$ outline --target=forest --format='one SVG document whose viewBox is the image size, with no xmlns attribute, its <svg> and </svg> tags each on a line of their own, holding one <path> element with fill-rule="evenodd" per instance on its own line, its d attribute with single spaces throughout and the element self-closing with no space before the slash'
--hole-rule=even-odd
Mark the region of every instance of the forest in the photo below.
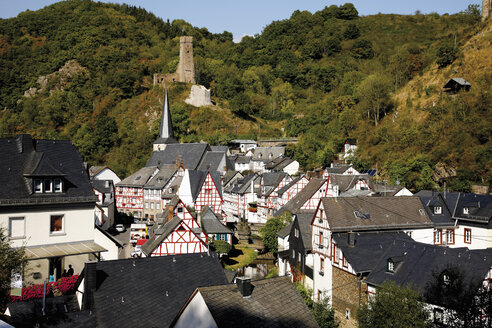
<svg viewBox="0 0 492 328">
<path fill-rule="evenodd" d="M 174 72 L 179 60 L 179 35 L 191 35 L 194 39 L 194 59 L 198 83 L 210 88 L 215 106 L 195 108 L 184 102 L 190 86 L 179 82 L 168 86 L 175 133 L 182 142 L 206 141 L 212 144 L 224 144 L 234 138 L 299 137 L 299 143 L 287 149 L 287 153 L 298 161 L 305 170 L 329 165 L 337 156 L 347 138 L 357 138 L 359 149 L 352 162 L 359 168 L 377 168 L 383 180 L 397 181 L 413 190 L 439 188 L 440 178 L 451 174 L 448 187 L 458 191 L 470 191 L 471 184 L 490 184 L 492 164 L 491 128 L 492 79 L 491 65 L 491 21 L 481 22 L 480 9 L 472 4 L 459 13 L 439 15 L 435 13 L 407 15 L 382 14 L 361 17 L 352 3 L 328 6 L 316 12 L 296 11 L 288 19 L 272 22 L 259 34 L 234 43 L 232 34 L 226 31 L 218 34 L 209 32 L 206 27 L 194 27 L 183 20 L 165 21 L 141 8 L 82 0 L 71 0 L 57 3 L 37 11 L 26 11 L 13 18 L 0 20 L 0 130 L 2 137 L 31 132 L 36 138 L 72 139 L 86 161 L 94 165 L 103 164 L 111 166 L 120 176 L 126 176 L 146 163 L 157 133 L 163 97 L 163 89 L 152 85 L 152 74 Z M 442 86 L 451 77 L 463 77 L 472 84 L 471 90 L 452 95 L 442 92 Z"/>
</svg>

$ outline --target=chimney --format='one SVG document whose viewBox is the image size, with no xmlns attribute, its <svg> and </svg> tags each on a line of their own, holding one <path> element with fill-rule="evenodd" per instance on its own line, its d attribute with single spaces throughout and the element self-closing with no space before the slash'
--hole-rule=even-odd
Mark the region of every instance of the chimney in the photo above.
<svg viewBox="0 0 492 328">
<path fill-rule="evenodd" d="M 353 232 L 349 232 L 348 235 L 348 244 L 350 247 L 354 247 L 355 245 L 355 233 Z"/>
<path fill-rule="evenodd" d="M 82 306 L 83 309 L 86 310 L 92 309 L 94 306 L 94 292 L 96 291 L 97 281 L 97 262 L 86 262 L 84 272 L 84 292 Z"/>
<path fill-rule="evenodd" d="M 252 289 L 251 280 L 250 278 L 242 277 L 237 277 L 236 279 L 236 283 L 239 290 L 243 297 L 244 298 L 250 298 L 252 293 Z"/>
</svg>

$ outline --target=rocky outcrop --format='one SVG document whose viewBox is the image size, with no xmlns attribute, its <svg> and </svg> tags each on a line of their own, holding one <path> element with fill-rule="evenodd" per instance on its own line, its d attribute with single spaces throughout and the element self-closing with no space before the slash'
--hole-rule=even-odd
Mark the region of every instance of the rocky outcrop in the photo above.
<svg viewBox="0 0 492 328">
<path fill-rule="evenodd" d="M 186 103 L 196 107 L 207 106 L 212 105 L 210 93 L 210 90 L 201 85 L 192 85 L 189 97 L 185 100 Z"/>
</svg>

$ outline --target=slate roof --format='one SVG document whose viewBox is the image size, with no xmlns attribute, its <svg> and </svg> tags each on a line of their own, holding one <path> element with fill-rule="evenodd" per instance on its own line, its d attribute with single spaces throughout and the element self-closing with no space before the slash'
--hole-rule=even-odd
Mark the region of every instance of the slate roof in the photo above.
<svg viewBox="0 0 492 328">
<path fill-rule="evenodd" d="M 291 234 L 290 233 L 292 228 L 293 223 L 290 223 L 277 232 L 277 236 L 284 238 Z"/>
<path fill-rule="evenodd" d="M 428 215 L 436 227 L 449 227 L 454 226 L 453 214 L 449 210 L 445 200 L 439 192 L 432 192 L 420 191 L 414 195 L 419 197 Z M 442 214 L 434 214 L 433 207 L 436 206 L 442 206 Z M 455 200 L 447 199 L 454 203 L 457 199 L 456 194 L 451 197 Z"/>
<path fill-rule="evenodd" d="M 231 170 L 232 171 L 227 171 L 222 178 L 223 184 L 223 186 L 227 186 L 229 183 L 239 179 L 243 178 L 243 175 L 239 172 Z"/>
<path fill-rule="evenodd" d="M 222 198 L 222 183 L 220 173 L 216 171 L 208 171 L 188 170 L 189 175 L 191 192 L 194 201 L 196 200 L 209 172 L 217 188 L 219 193 Z"/>
<path fill-rule="evenodd" d="M 492 249 L 482 250 L 469 250 L 466 248 L 449 248 L 415 242 L 402 241 L 398 241 L 388 247 L 385 253 L 381 256 L 368 276 L 366 281 L 371 284 L 379 286 L 385 281 L 393 281 L 399 285 L 411 284 L 417 291 L 425 292 L 427 283 L 433 280 L 433 273 L 440 274 L 442 271 L 451 267 L 458 267 L 464 274 L 465 285 L 477 279 L 482 282 L 491 266 Z M 387 272 L 387 260 L 391 258 L 398 258 L 402 261 L 395 265 L 394 273 Z"/>
<path fill-rule="evenodd" d="M 176 172 L 177 170 L 175 166 L 176 165 L 161 165 L 158 172 L 149 180 L 145 183 L 144 188 L 147 189 L 162 189 L 166 185 Z"/>
<path fill-rule="evenodd" d="M 285 154 L 285 147 L 257 147 L 253 149 L 252 148 L 253 157 L 252 155 L 252 160 L 259 161 L 270 161 L 276 158 Z"/>
<path fill-rule="evenodd" d="M 113 181 L 111 180 L 92 180 L 90 181 L 94 189 L 95 189 L 102 193 L 112 193 L 113 191 Z M 108 182 L 107 187 L 106 185 L 106 181 Z"/>
<path fill-rule="evenodd" d="M 327 173 L 332 174 L 342 174 L 346 171 L 351 168 L 353 168 L 353 165 L 337 165 L 333 167 L 328 167 L 325 169 Z"/>
<path fill-rule="evenodd" d="M 89 173 L 90 177 L 92 177 L 96 175 L 104 169 L 107 167 L 105 166 L 91 166 L 89 169 Z"/>
<path fill-rule="evenodd" d="M 384 196 L 394 196 L 404 188 L 401 186 L 397 186 L 387 185 L 380 183 L 375 183 L 371 186 L 373 186 L 373 191 L 379 195 Z"/>
<path fill-rule="evenodd" d="M 254 140 L 244 139 L 234 139 L 230 141 L 231 145 L 232 143 L 237 144 L 256 144 L 258 143 Z"/>
<path fill-rule="evenodd" d="M 288 174 L 284 172 L 270 172 L 268 173 L 263 173 L 262 176 L 262 183 L 265 188 L 264 196 L 269 196 Z"/>
<path fill-rule="evenodd" d="M 322 198 L 322 203 L 330 228 L 334 231 L 340 232 L 349 231 L 362 231 L 390 229 L 405 229 L 433 227 L 433 223 L 429 218 L 422 205 L 419 198 L 415 196 L 409 196 L 407 197 L 370 197 Z"/>
<path fill-rule="evenodd" d="M 231 186 L 227 190 L 227 192 L 233 193 L 242 194 L 248 193 L 251 189 L 251 182 L 258 177 L 258 175 L 254 173 L 250 173 L 245 177 L 244 178 L 237 181 L 237 183 Z"/>
<path fill-rule="evenodd" d="M 312 249 L 312 228 L 311 223 L 315 213 L 315 210 L 307 212 L 301 213 L 296 214 L 296 220 L 297 220 L 300 231 L 300 235 L 302 239 L 304 247 L 306 251 Z"/>
<path fill-rule="evenodd" d="M 192 254 L 105 261 L 95 263 L 97 274 L 96 286 L 93 297 L 95 313 L 98 327 L 168 327 L 174 318 L 196 288 L 224 284 L 228 283 L 222 267 L 216 254 L 198 253 Z"/>
<path fill-rule="evenodd" d="M 234 162 L 240 164 L 246 164 L 250 163 L 251 159 L 251 157 L 249 156 L 239 155 L 234 158 Z"/>
<path fill-rule="evenodd" d="M 205 206 L 202 211 L 201 216 L 201 220 L 200 224 L 204 231 L 208 234 L 218 234 L 216 233 L 225 234 L 231 234 L 232 230 L 223 224 L 212 210 L 209 206 Z"/>
<path fill-rule="evenodd" d="M 388 232 L 371 232 L 355 233 L 355 246 L 351 247 L 348 243 L 348 233 L 333 233 L 332 237 L 356 273 L 370 272 L 376 265 L 382 255 L 386 252 L 388 248 L 393 246 L 394 243 L 399 242 L 408 242 L 413 243 L 413 240 L 403 232 L 386 231 Z"/>
<path fill-rule="evenodd" d="M 311 179 L 305 187 L 299 192 L 289 201 L 274 214 L 274 216 L 279 216 L 287 211 L 291 213 L 298 213 L 303 205 L 322 187 L 325 182 L 326 184 L 326 179 Z"/>
<path fill-rule="evenodd" d="M 225 153 L 226 152 L 211 151 L 207 151 L 204 155 L 197 168 L 197 170 L 208 171 L 223 171 L 225 167 L 220 167 L 221 162 L 224 160 L 224 164 L 228 165 L 226 159 L 227 157 Z"/>
<path fill-rule="evenodd" d="M 157 139 L 154 143 L 155 144 L 167 143 L 168 144 L 177 142 L 173 134 L 171 114 L 170 109 L 168 96 L 167 87 L 165 89 L 165 96 L 160 124 L 159 135 Z"/>
<path fill-rule="evenodd" d="M 344 192 L 354 187 L 357 182 L 361 179 L 366 181 L 370 189 L 374 189 L 371 177 L 367 174 L 353 175 L 333 174 L 330 174 L 330 181 L 333 185 L 337 185 L 339 188 L 339 192 Z"/>
<path fill-rule="evenodd" d="M 288 277 L 278 277 L 269 279 L 252 281 L 253 289 L 251 297 L 244 299 L 235 284 L 197 288 L 206 303 L 208 308 L 216 323 L 220 327 L 253 327 L 257 328 L 298 327 L 319 327 L 300 295 Z"/>
<path fill-rule="evenodd" d="M 212 151 L 222 152 L 227 153 L 229 149 L 229 147 L 228 146 L 218 145 L 211 145 L 210 147 Z"/>
<path fill-rule="evenodd" d="M 287 166 L 293 162 L 295 161 L 291 159 L 282 155 L 282 156 L 279 157 L 271 161 L 265 165 L 265 169 L 276 171 L 278 171 L 282 170 Z"/>
<path fill-rule="evenodd" d="M 7 206 L 11 204 L 19 205 L 37 203 L 65 203 L 70 202 L 93 203 L 97 200 L 92 189 L 87 172 L 84 167 L 82 158 L 76 148 L 70 141 L 54 140 L 33 140 L 30 135 L 19 135 L 15 138 L 0 138 L 0 173 L 0 186 L 0 206 Z M 60 177 L 64 182 L 64 191 L 59 193 L 33 193 L 33 183 L 32 178 L 37 177 Z"/>
<path fill-rule="evenodd" d="M 165 149 L 161 151 L 154 151 L 151 156 L 146 165 L 147 167 L 152 166 L 159 166 L 165 164 L 175 164 L 177 160 L 181 160 L 180 161 L 186 169 L 196 169 L 205 153 L 205 152 L 210 150 L 209 144 L 203 143 L 174 143 L 166 145 Z"/>
<path fill-rule="evenodd" d="M 154 166 L 149 166 L 151 167 L 144 167 L 117 183 L 116 186 L 121 187 L 143 187 L 149 180 L 156 170 L 158 170 L 158 167 Z"/>
<path fill-rule="evenodd" d="M 79 307 L 75 295 L 66 295 L 58 297 L 46 297 L 46 312 L 47 316 L 43 316 L 42 310 L 43 306 L 43 299 L 34 299 L 34 300 L 10 303 L 8 307 L 11 315 L 10 322 L 14 327 L 35 327 L 38 322 L 39 327 L 68 327 L 75 328 L 96 327 L 96 322 L 94 314 L 89 311 L 79 311 Z"/>
</svg>

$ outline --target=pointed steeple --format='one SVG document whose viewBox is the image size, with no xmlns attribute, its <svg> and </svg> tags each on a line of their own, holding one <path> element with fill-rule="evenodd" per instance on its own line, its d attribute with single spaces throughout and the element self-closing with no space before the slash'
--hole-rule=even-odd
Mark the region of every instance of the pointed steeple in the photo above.
<svg viewBox="0 0 492 328">
<path fill-rule="evenodd" d="M 166 144 L 177 143 L 177 141 L 174 137 L 173 133 L 171 116 L 168 95 L 167 87 L 165 87 L 165 96 L 160 126 L 158 139 L 154 143 L 154 150 L 163 150 Z"/>
<path fill-rule="evenodd" d="M 168 94 L 167 87 L 165 87 L 165 96 L 163 108 L 161 121 L 160 126 L 159 137 L 164 139 L 173 138 L 172 124 L 170 111 L 169 106 Z"/>
</svg>

